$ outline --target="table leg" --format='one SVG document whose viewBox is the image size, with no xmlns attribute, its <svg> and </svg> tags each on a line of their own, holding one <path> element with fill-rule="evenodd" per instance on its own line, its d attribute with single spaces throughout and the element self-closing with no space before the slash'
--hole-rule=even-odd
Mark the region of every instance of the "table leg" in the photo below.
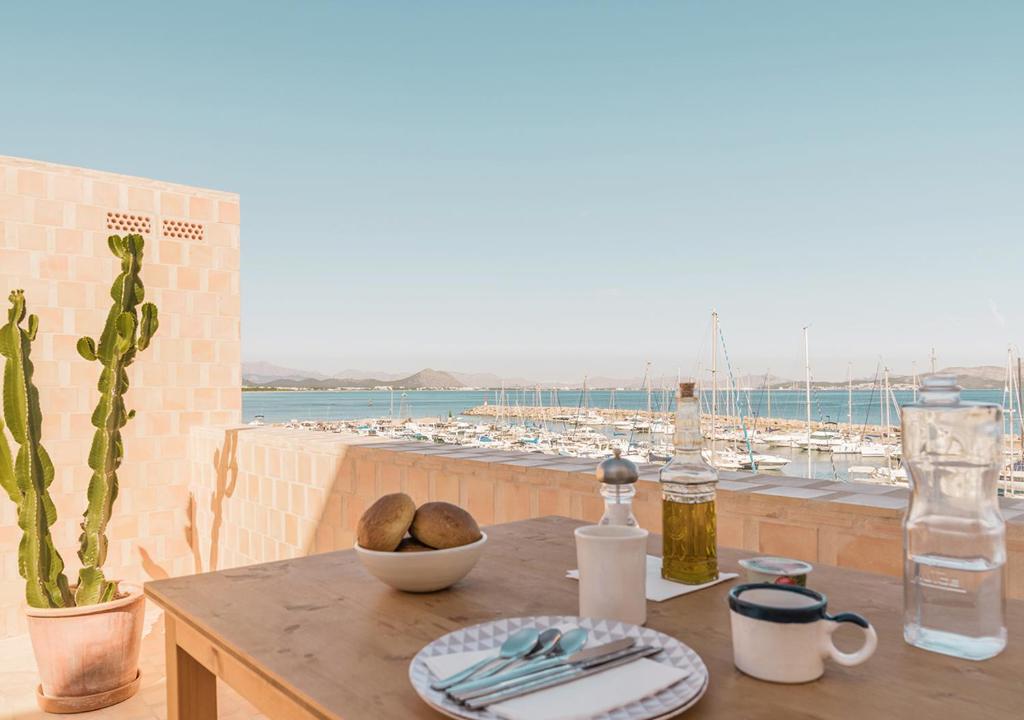
<svg viewBox="0 0 1024 720">
<path fill-rule="evenodd" d="M 216 676 L 196 660 L 177 644 L 174 618 L 165 611 L 165 647 L 167 694 L 167 720 L 217 720 Z"/>
</svg>

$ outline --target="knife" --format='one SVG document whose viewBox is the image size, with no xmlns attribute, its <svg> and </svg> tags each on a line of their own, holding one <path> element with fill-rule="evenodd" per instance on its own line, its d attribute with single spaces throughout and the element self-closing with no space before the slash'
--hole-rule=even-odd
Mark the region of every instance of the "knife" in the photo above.
<svg viewBox="0 0 1024 720">
<path fill-rule="evenodd" d="M 554 657 L 536 660 L 513 670 L 483 678 L 465 681 L 447 689 L 447 694 L 454 699 L 461 701 L 467 698 L 486 694 L 508 686 L 513 681 L 527 676 L 531 679 L 545 677 L 555 670 L 561 670 L 570 665 L 590 662 L 631 648 L 635 643 L 635 638 L 626 638 L 590 648 L 581 650 L 567 657 Z"/>
<path fill-rule="evenodd" d="M 650 646 L 643 646 L 619 653 L 616 659 L 593 662 L 590 666 L 570 666 L 547 678 L 539 679 L 529 678 L 514 687 L 467 700 L 464 705 L 471 710 L 478 710 L 493 704 L 570 682 L 628 664 L 642 658 L 651 656 L 661 652 L 661 648 Z"/>
</svg>

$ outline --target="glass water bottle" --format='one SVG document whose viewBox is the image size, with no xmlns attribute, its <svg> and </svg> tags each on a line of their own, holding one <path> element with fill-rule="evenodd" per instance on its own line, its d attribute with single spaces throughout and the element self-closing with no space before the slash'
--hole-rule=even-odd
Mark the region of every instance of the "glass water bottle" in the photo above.
<svg viewBox="0 0 1024 720">
<path fill-rule="evenodd" d="M 703 584 L 718 578 L 715 493 L 719 472 L 702 457 L 703 439 L 700 430 L 700 411 L 698 399 L 694 395 L 694 383 L 680 383 L 677 398 L 673 457 L 660 471 L 663 518 L 663 551 L 662 578 L 688 584 Z"/>
<path fill-rule="evenodd" d="M 904 570 L 904 636 L 907 643 L 927 650 L 979 661 L 999 654 L 1006 646 L 1004 571 L 1006 559 L 1005 526 L 998 504 L 998 484 L 1003 452 L 1003 410 L 995 404 L 962 402 L 954 375 L 935 375 L 924 378 L 917 403 L 902 408 L 902 441 L 911 494 L 904 522 L 905 565 Z"/>
</svg>

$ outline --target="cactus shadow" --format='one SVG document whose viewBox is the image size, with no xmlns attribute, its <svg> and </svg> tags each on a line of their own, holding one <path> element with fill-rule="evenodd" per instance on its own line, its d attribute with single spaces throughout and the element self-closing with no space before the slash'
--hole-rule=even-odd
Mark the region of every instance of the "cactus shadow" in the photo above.
<svg viewBox="0 0 1024 720">
<path fill-rule="evenodd" d="M 236 489 L 238 477 L 237 448 L 239 428 L 229 428 L 224 431 L 224 439 L 222 447 L 214 452 L 213 462 L 214 472 L 214 488 L 210 502 L 211 520 L 208 564 L 205 570 L 213 572 L 219 567 L 220 535 L 223 524 L 224 501 L 232 497 Z M 190 492 L 186 510 L 187 520 L 184 531 L 186 541 L 191 551 L 195 573 L 204 572 L 201 544 L 197 520 L 197 506 L 195 494 Z"/>
</svg>

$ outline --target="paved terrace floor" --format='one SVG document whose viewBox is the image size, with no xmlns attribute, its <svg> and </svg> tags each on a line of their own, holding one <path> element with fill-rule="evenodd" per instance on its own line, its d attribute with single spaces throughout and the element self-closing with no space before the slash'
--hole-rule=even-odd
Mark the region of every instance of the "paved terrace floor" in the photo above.
<svg viewBox="0 0 1024 720">
<path fill-rule="evenodd" d="M 30 642 L 27 635 L 0 640 L 0 720 L 52 720 L 63 717 L 85 720 L 166 720 L 166 683 L 165 674 L 163 613 L 150 603 L 147 610 L 146 623 L 140 658 L 142 678 L 140 691 L 127 701 L 103 710 L 66 716 L 48 714 L 38 710 L 33 690 L 38 682 L 35 663 Z M 218 683 L 218 720 L 267 720 L 253 706 L 239 696 L 224 683 Z"/>
</svg>

